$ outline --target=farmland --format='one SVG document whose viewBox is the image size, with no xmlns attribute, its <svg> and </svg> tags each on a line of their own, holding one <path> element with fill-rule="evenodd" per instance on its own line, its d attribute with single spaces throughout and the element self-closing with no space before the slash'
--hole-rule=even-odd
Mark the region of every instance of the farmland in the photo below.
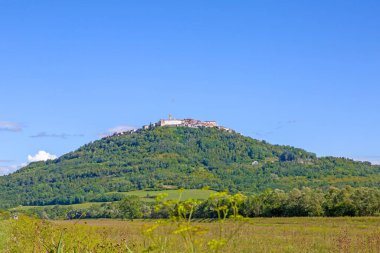
<svg viewBox="0 0 380 253">
<path fill-rule="evenodd" d="M 58 245 L 59 238 L 62 234 L 63 252 L 84 252 L 137 252 L 189 252 L 380 252 L 380 217 L 325 218 L 257 218 L 241 221 L 212 222 L 208 221 L 196 221 L 191 224 L 191 232 L 185 230 L 184 224 L 172 221 L 137 220 L 133 221 L 113 220 L 104 220 L 58 221 L 48 222 L 20 216 L 20 219 L 1 224 L 1 230 L 9 229 L 13 232 L 7 235 L 11 238 L 3 252 L 32 252 L 34 248 L 39 252 L 46 252 L 46 248 L 53 249 Z M 4 248 L 5 233 L 1 233 L 2 241 Z"/>
</svg>

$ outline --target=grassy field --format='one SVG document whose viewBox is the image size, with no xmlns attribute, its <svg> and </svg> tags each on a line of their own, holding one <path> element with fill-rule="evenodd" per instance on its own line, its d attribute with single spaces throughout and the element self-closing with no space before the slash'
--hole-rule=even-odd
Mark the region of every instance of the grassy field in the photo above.
<svg viewBox="0 0 380 253">
<path fill-rule="evenodd" d="M 62 205 L 60 206 L 71 207 L 75 209 L 88 208 L 93 205 L 100 205 L 105 202 L 86 202 L 86 203 L 67 205 Z M 13 211 L 20 212 L 25 211 L 30 209 L 39 208 L 53 207 L 56 205 L 47 205 L 43 206 L 19 206 L 8 210 Z"/>
<path fill-rule="evenodd" d="M 178 200 L 181 194 L 181 199 L 179 200 L 183 201 L 191 198 L 195 199 L 199 199 L 203 200 L 209 198 L 209 197 L 212 193 L 216 192 L 211 190 L 191 189 L 186 189 L 181 192 L 178 190 L 173 190 L 151 191 L 147 191 L 143 190 L 135 191 L 125 192 L 122 194 L 129 195 L 134 195 L 138 196 L 144 201 L 154 201 L 155 197 L 160 194 L 166 194 L 168 195 L 166 199 L 171 200 Z"/>
<path fill-rule="evenodd" d="M 9 235 L 9 230 L 8 232 L 9 226 L 9 225 L 8 221 L 6 221 L 0 220 L 0 252 L 1 252 L 5 249 L 7 236 Z"/>
<path fill-rule="evenodd" d="M 124 192 L 116 192 L 122 194 L 126 196 L 134 195 L 140 197 L 142 201 L 151 202 L 155 201 L 155 197 L 160 194 L 165 194 L 169 195 L 164 199 L 171 200 L 178 200 L 181 194 L 181 202 L 190 198 L 203 200 L 208 198 L 212 193 L 216 192 L 211 190 L 191 189 L 186 189 L 182 191 L 182 193 L 178 190 L 172 190 L 152 191 L 140 190 L 136 191 Z M 68 205 L 64 205 L 67 207 L 71 207 L 74 209 L 83 209 L 88 208 L 93 205 L 100 205 L 105 202 L 87 202 L 85 203 Z M 10 211 L 24 211 L 35 208 L 41 208 L 52 207 L 55 205 L 48 205 L 44 206 L 19 206 L 15 208 L 10 209 Z M 107 194 L 117 193 L 115 192 L 111 192 Z"/>
<path fill-rule="evenodd" d="M 9 224 L 1 224 L 3 231 L 6 227 L 12 230 L 11 242 L 3 252 L 56 252 L 62 235 L 62 252 L 216 252 L 367 252 L 380 252 L 380 217 L 342 218 L 259 218 L 242 221 L 210 222 L 197 221 L 190 224 L 165 221 L 140 220 L 136 221 L 104 220 L 58 221 L 50 222 L 21 217 L 20 219 Z"/>
</svg>

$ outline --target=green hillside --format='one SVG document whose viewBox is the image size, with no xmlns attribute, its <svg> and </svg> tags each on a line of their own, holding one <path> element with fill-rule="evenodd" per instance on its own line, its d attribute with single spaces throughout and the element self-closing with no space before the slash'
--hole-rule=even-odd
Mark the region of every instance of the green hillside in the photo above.
<svg viewBox="0 0 380 253">
<path fill-rule="evenodd" d="M 149 189 L 154 190 L 177 188 L 198 189 L 208 185 L 213 190 L 228 190 L 232 192 L 259 192 L 267 188 L 277 188 L 287 190 L 304 186 L 324 188 L 330 186 L 341 187 L 345 185 L 375 187 L 380 187 L 380 166 L 372 166 L 368 163 L 356 162 L 348 159 L 328 157 L 319 159 L 313 153 L 287 146 L 273 145 L 234 133 L 213 128 L 158 127 L 117 136 L 108 137 L 88 144 L 53 161 L 33 163 L 11 175 L 0 177 L 0 207 L 7 208 L 19 205 L 38 205 L 71 204 L 95 201 L 112 201 L 121 199 L 124 195 L 120 192 Z"/>
</svg>

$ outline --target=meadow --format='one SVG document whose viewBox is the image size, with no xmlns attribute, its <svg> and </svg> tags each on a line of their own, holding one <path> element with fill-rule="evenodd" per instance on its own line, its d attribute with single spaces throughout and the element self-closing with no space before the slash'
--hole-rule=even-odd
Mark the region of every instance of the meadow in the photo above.
<svg viewBox="0 0 380 253">
<path fill-rule="evenodd" d="M 9 230 L 8 232 L 9 225 L 8 221 L 0 221 L 0 250 L 4 250 L 6 245 L 6 239 L 7 241 L 9 234 Z"/>
<path fill-rule="evenodd" d="M 380 217 L 377 212 L 371 217 L 362 216 L 356 217 L 328 217 L 321 215 L 335 209 L 340 214 L 344 211 L 359 215 L 364 206 L 369 214 L 379 209 L 377 204 L 364 196 L 371 196 L 376 199 L 376 195 L 364 188 L 355 190 L 349 188 L 340 190 L 333 188 L 327 195 L 305 188 L 300 190 L 296 189 L 288 193 L 280 191 L 267 191 L 261 195 L 248 197 L 239 193 L 232 195 L 226 192 L 214 192 L 206 190 L 185 190 L 149 192 L 143 191 L 136 191 L 126 194 L 125 199 L 113 205 L 124 219 L 85 219 L 87 211 L 75 211 L 76 216 L 64 216 L 70 220 L 33 218 L 33 214 L 21 211 L 26 207 L 19 207 L 17 212 L 4 212 L 0 221 L 0 248 L 2 252 L 47 252 L 51 253 L 80 252 L 129 252 L 283 252 L 361 252 L 365 253 L 380 252 Z M 339 200 L 328 196 L 354 196 L 357 192 L 364 193 L 356 202 L 342 201 L 331 202 L 330 199 Z M 278 214 L 277 218 L 243 216 L 250 210 L 264 214 Z M 308 214 L 310 217 L 282 217 L 286 214 L 295 215 Z M 314 216 L 312 210 L 322 210 L 318 217 Z M 324 196 L 322 204 L 316 205 L 319 196 Z M 142 213 L 148 206 L 150 214 L 145 217 Z M 195 194 L 204 200 L 190 198 Z M 363 198 L 365 202 L 357 202 Z M 353 193 L 343 195 L 340 193 Z M 18 214 L 17 219 L 12 219 Z M 85 203 L 80 207 L 85 207 Z"/>
<path fill-rule="evenodd" d="M 166 195 L 166 200 L 175 200 L 184 201 L 193 198 L 201 200 L 204 200 L 209 198 L 211 194 L 216 192 L 212 190 L 198 189 L 184 189 L 183 191 L 175 190 L 164 190 L 158 191 L 140 190 L 125 192 L 118 192 L 116 193 L 125 196 L 138 196 L 142 202 L 155 202 L 155 198 L 159 195 L 164 194 Z M 110 202 L 85 202 L 85 203 L 66 205 L 60 205 L 63 207 L 71 208 L 75 209 L 88 208 L 93 205 L 100 205 L 104 203 L 112 203 Z M 57 205 L 34 206 L 21 206 L 21 205 L 14 208 L 9 209 L 10 211 L 15 212 L 21 212 L 33 209 L 42 209 L 56 206 Z M 107 194 L 112 194 L 116 192 L 111 192 Z M 112 201 L 115 203 L 118 201 Z"/>
<path fill-rule="evenodd" d="M 202 200 L 208 199 L 209 198 L 211 194 L 216 193 L 216 191 L 203 189 L 183 189 L 182 191 L 176 190 L 169 190 L 153 191 L 141 190 L 125 192 L 120 193 L 126 196 L 136 196 L 140 197 L 142 201 L 146 201 L 148 202 L 155 201 L 155 199 L 158 195 L 163 194 L 167 194 L 166 199 L 169 200 L 178 200 L 183 201 L 187 200 L 191 198 Z"/>
<path fill-rule="evenodd" d="M 206 220 L 195 220 L 190 223 L 176 220 L 139 220 L 129 221 L 108 219 L 69 221 L 64 220 L 56 221 L 45 221 L 31 218 L 24 216 L 17 220 L 1 221 L 0 236 L 0 244 L 3 252 L 136 252 L 364 252 L 380 252 L 380 217 L 310 218 L 258 218 L 239 220 L 212 221 Z"/>
</svg>

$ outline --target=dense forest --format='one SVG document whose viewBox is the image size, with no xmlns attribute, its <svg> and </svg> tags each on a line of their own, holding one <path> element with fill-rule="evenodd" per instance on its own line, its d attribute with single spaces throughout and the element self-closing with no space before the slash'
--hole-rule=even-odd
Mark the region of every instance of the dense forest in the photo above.
<svg viewBox="0 0 380 253">
<path fill-rule="evenodd" d="M 288 191 L 294 188 L 308 187 L 317 189 L 326 190 L 331 186 L 341 188 L 346 186 L 359 187 L 380 187 L 380 166 L 374 166 L 367 162 L 355 162 L 349 159 L 329 157 L 317 158 L 315 154 L 294 147 L 273 145 L 232 132 L 211 128 L 164 127 L 153 128 L 104 138 L 88 144 L 55 160 L 33 163 L 10 175 L 0 177 L 0 207 L 7 208 L 19 205 L 48 205 L 120 200 L 119 192 L 141 189 L 153 189 L 178 188 L 197 189 L 207 186 L 214 190 L 248 194 L 262 192 L 269 188 Z"/>
</svg>

